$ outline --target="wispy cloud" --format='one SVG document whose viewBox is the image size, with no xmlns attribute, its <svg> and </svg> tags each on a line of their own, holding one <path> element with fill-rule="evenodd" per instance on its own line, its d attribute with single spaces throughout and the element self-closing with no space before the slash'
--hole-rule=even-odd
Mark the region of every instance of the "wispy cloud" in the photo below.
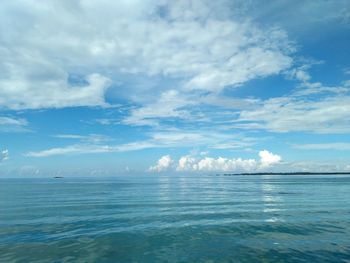
<svg viewBox="0 0 350 263">
<path fill-rule="evenodd" d="M 179 94 L 179 92 L 175 90 L 170 90 L 161 94 L 160 98 L 155 102 L 149 104 L 136 109 L 131 110 L 131 114 L 123 120 L 123 123 L 131 125 L 140 125 L 157 126 L 162 118 L 163 119 L 170 120 L 171 118 L 182 119 L 186 119 L 186 117 L 189 117 L 189 112 L 181 108 L 195 103 L 190 101 L 189 101 Z"/>
<path fill-rule="evenodd" d="M 229 134 L 206 130 L 198 131 L 182 131 L 174 129 L 174 130 L 157 131 L 149 133 L 147 139 L 117 145 L 113 145 L 104 144 L 111 138 L 100 135 L 91 135 L 85 136 L 68 134 L 56 135 L 55 137 L 67 139 L 72 139 L 79 140 L 80 143 L 62 147 L 57 147 L 39 151 L 32 151 L 27 153 L 26 156 L 31 157 L 44 157 L 58 155 L 80 154 L 116 152 L 135 151 L 152 148 L 168 148 L 191 147 L 206 147 L 210 149 L 224 149 L 228 150 L 233 149 L 245 149 L 255 144 L 257 140 L 256 138 L 246 137 L 239 134 Z"/>
<path fill-rule="evenodd" d="M 59 134 L 52 136 L 56 138 L 67 139 L 78 140 L 83 142 L 92 143 L 99 143 L 106 142 L 112 140 L 111 138 L 105 135 L 97 134 L 82 135 L 74 134 Z"/>
<path fill-rule="evenodd" d="M 5 116 L 0 116 L 0 131 L 7 132 L 22 132 L 29 131 L 28 127 L 27 129 L 28 123 L 28 122 L 26 119 L 22 118 L 17 118 Z"/>
<path fill-rule="evenodd" d="M 77 144 L 61 147 L 57 147 L 39 151 L 31 151 L 25 154 L 25 156 L 30 157 L 45 157 L 61 155 L 85 154 L 104 153 L 122 152 L 131 151 L 135 151 L 150 148 L 156 148 L 161 146 L 145 141 L 146 142 L 140 141 L 142 142 L 137 142 L 129 143 L 118 145 L 114 145 L 92 144 Z"/>
<path fill-rule="evenodd" d="M 24 119 L 19 119 L 8 117 L 0 117 L 0 125 L 4 125 L 17 126 L 25 126 L 29 123 Z"/>
<path fill-rule="evenodd" d="M 106 145 L 82 145 L 76 144 L 78 145 L 72 145 L 64 147 L 58 147 L 40 151 L 33 152 L 29 152 L 25 155 L 29 157 L 46 157 L 58 155 L 82 154 L 93 153 L 100 153 L 116 151 L 117 149 L 111 147 Z"/>
<path fill-rule="evenodd" d="M 311 36 L 310 35 L 315 32 L 323 32 L 326 34 L 335 27 L 326 27 L 332 24 L 340 25 L 338 24 L 349 25 L 350 21 L 350 9 L 347 0 L 329 1 L 316 2 L 312 1 L 292 1 L 286 0 L 265 2 L 263 1 L 250 1 L 238 0 L 237 2 L 244 7 L 243 11 L 245 15 L 249 15 L 254 20 L 262 23 L 275 24 L 287 29 L 294 34 Z"/>
<path fill-rule="evenodd" d="M 304 144 L 300 144 L 292 145 L 293 148 L 304 150 L 334 150 L 349 151 L 350 149 L 350 143 L 342 142 L 339 142 L 335 143 L 322 143 Z"/>
<path fill-rule="evenodd" d="M 254 110 L 246 111 L 242 111 L 235 127 L 240 128 L 249 128 L 264 129 L 275 132 L 305 131 L 315 133 L 348 133 L 350 130 L 350 96 L 332 96 L 334 97 L 319 98 L 318 100 L 296 99 L 293 97 L 282 97 L 269 99 L 265 101 L 258 107 Z"/>
</svg>

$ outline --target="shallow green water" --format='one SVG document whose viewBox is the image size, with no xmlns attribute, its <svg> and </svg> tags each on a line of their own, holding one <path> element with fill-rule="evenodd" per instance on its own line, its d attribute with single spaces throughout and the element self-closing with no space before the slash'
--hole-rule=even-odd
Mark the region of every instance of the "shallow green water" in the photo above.
<svg viewBox="0 0 350 263">
<path fill-rule="evenodd" d="M 201 176 L 161 176 L 123 177 L 104 179 L 0 179 L 0 262 L 350 262 L 350 176 Z"/>
</svg>

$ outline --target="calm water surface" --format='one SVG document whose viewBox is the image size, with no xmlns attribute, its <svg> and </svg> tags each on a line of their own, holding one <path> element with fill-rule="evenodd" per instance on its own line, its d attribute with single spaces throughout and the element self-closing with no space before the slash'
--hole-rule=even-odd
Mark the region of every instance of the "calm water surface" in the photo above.
<svg viewBox="0 0 350 263">
<path fill-rule="evenodd" d="M 104 179 L 0 179 L 0 262 L 217 262 L 350 262 L 350 176 L 200 176 L 165 176 L 123 177 Z"/>
</svg>

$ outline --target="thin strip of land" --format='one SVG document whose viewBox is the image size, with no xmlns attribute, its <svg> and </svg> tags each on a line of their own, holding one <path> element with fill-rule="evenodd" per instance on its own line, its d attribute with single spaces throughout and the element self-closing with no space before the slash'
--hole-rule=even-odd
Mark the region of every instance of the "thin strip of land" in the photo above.
<svg viewBox="0 0 350 263">
<path fill-rule="evenodd" d="M 350 175 L 350 172 L 283 172 L 279 173 L 275 172 L 259 172 L 257 173 L 233 173 L 215 174 L 218 175 L 230 176 L 233 175 Z"/>
</svg>

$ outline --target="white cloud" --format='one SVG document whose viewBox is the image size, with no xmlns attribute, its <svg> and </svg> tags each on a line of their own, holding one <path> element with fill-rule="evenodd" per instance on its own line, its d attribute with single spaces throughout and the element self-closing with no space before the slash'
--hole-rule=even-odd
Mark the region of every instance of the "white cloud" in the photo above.
<svg viewBox="0 0 350 263">
<path fill-rule="evenodd" d="M 75 144 L 62 147 L 56 147 L 44 150 L 36 151 L 31 151 L 25 154 L 27 157 L 44 157 L 57 155 L 84 154 L 103 152 L 117 152 L 134 151 L 152 148 L 190 147 L 203 147 L 215 149 L 246 149 L 256 143 L 257 139 L 237 134 L 218 132 L 211 130 L 184 130 L 171 129 L 167 130 L 155 131 L 145 135 L 149 138 L 142 140 L 116 145 L 107 145 L 102 143 L 112 140 L 109 137 L 95 134 L 86 135 L 64 134 L 55 135 L 56 138 L 79 140 L 81 142 Z"/>
<path fill-rule="evenodd" d="M 226 158 L 220 157 L 216 158 L 210 157 L 198 157 L 190 155 L 183 156 L 178 159 L 177 165 L 175 169 L 180 172 L 223 172 L 250 172 L 259 171 L 270 168 L 277 164 L 281 161 L 281 157 L 279 155 L 273 154 L 267 151 L 268 150 L 264 150 L 259 152 L 260 160 L 258 161 L 254 159 L 230 158 Z M 153 171 L 162 171 L 161 167 L 163 167 L 162 164 L 169 164 L 165 165 L 167 170 L 172 166 L 167 160 L 171 160 L 172 163 L 171 157 L 168 155 L 162 157 L 158 162 L 157 166 L 153 166 L 148 170 Z"/>
<path fill-rule="evenodd" d="M 257 169 L 257 164 L 256 160 L 252 159 L 241 159 L 243 158 L 232 159 L 220 157 L 217 158 L 205 157 L 204 158 L 197 160 L 197 162 L 191 167 L 193 171 L 228 171 L 251 171 Z M 179 167 L 180 169 L 180 164 Z"/>
<path fill-rule="evenodd" d="M 240 16 L 232 16 L 230 5 L 226 0 L 217 2 L 196 0 L 188 1 L 155 1 L 147 0 L 125 1 L 51 1 L 39 4 L 35 1 L 16 1 L 2 2 L 0 10 L 2 39 L 0 46 L 1 63 L 0 68 L 0 107 L 14 109 L 80 106 L 106 106 L 105 93 L 112 78 L 115 83 L 139 76 L 152 79 L 156 76 L 173 80 L 176 89 L 220 91 L 227 86 L 236 86 L 252 79 L 277 74 L 291 66 L 293 48 L 285 32 L 277 28 L 261 28 Z M 164 92 L 163 88 L 146 87 L 128 86 L 116 89 L 116 93 L 133 94 L 128 97 L 138 101 L 142 94 L 158 94 Z M 70 75 L 78 74 L 81 79 L 79 84 L 70 81 Z M 147 115 L 147 107 L 133 114 Z M 175 116 L 177 111 L 171 111 Z"/>
<path fill-rule="evenodd" d="M 113 145 L 91 144 L 90 143 L 84 144 L 77 144 L 61 147 L 57 147 L 39 151 L 31 151 L 25 154 L 25 156 L 30 157 L 45 157 L 61 155 L 83 154 L 104 153 L 123 152 L 140 150 L 150 148 L 154 148 L 158 147 L 148 142 L 136 142 L 132 143 L 128 143 L 119 145 Z"/>
<path fill-rule="evenodd" d="M 128 143 L 113 147 L 116 151 L 121 152 L 131 151 L 135 151 L 152 148 L 157 148 L 162 146 L 158 145 L 151 141 L 136 141 L 138 142 L 134 142 Z"/>
<path fill-rule="evenodd" d="M 171 155 L 166 155 L 160 158 L 155 166 L 151 166 L 149 169 L 149 171 L 163 172 L 164 171 L 168 170 L 171 166 L 173 162 L 173 161 L 170 156 Z"/>
<path fill-rule="evenodd" d="M 348 133 L 350 130 L 350 96 L 334 96 L 332 97 L 320 98 L 316 100 L 297 99 L 293 97 L 281 97 L 269 99 L 263 102 L 256 109 L 250 110 L 245 110 L 241 111 L 238 121 L 236 121 L 234 127 L 241 128 L 249 128 L 264 129 L 275 132 L 306 131 L 314 133 Z"/>
<path fill-rule="evenodd" d="M 322 61 L 310 61 L 309 63 L 294 69 L 289 70 L 289 75 L 302 83 L 298 87 L 292 94 L 293 97 L 300 96 L 308 96 L 318 94 L 318 95 L 323 94 L 329 94 L 333 95 L 346 94 L 350 92 L 349 86 L 348 86 L 346 81 L 343 81 L 342 86 L 326 86 L 319 82 L 311 82 L 311 76 L 308 71 L 309 68 L 314 65 L 322 64 Z"/>
<path fill-rule="evenodd" d="M 347 0 L 329 1 L 313 2 L 315 1 L 266 1 L 252 1 L 240 0 L 238 3 L 245 5 L 245 13 L 249 14 L 253 19 L 263 23 L 280 25 L 288 29 L 293 35 L 300 36 L 297 38 L 313 35 L 317 36 L 318 32 L 325 32 L 325 35 L 332 31 L 335 26 L 343 26 L 350 23 L 350 14 L 349 5 Z M 294 12 L 290 12 L 292 8 Z"/>
<path fill-rule="evenodd" d="M 82 145 L 76 144 L 78 145 L 72 145 L 64 147 L 58 147 L 40 151 L 32 151 L 25 154 L 25 156 L 30 157 L 46 157 L 58 155 L 78 154 L 95 153 L 96 153 L 110 152 L 114 150 L 110 147 L 105 145 Z"/>
<path fill-rule="evenodd" d="M 296 89 L 287 96 L 271 98 L 264 101 L 256 101 L 256 106 L 240 111 L 238 119 L 233 120 L 234 125 L 231 127 L 246 129 L 265 129 L 269 131 L 278 132 L 305 131 L 315 133 L 348 133 L 350 130 L 350 99 L 350 89 L 347 81 L 343 81 L 341 86 L 326 86 L 319 82 L 311 82 L 311 76 L 308 71 L 311 66 L 322 64 L 322 61 L 306 61 L 304 65 L 286 71 L 286 75 L 291 78 L 300 82 Z"/>
<path fill-rule="evenodd" d="M 189 155 L 185 156 L 183 156 L 179 159 L 178 164 L 176 168 L 176 170 L 181 171 L 194 171 L 198 170 L 198 160 L 195 158 Z"/>
<path fill-rule="evenodd" d="M 95 144 L 109 141 L 112 139 L 109 137 L 104 135 L 98 134 L 81 135 L 75 134 L 58 134 L 53 136 L 53 137 L 62 139 L 66 139 L 79 140 L 83 142 L 93 143 Z"/>
<path fill-rule="evenodd" d="M 27 121 L 24 119 L 17 119 L 8 117 L 0 116 L 0 125 L 21 126 L 25 126 L 27 125 Z"/>
<path fill-rule="evenodd" d="M 279 163 L 281 161 L 281 157 L 278 155 L 272 153 L 266 150 L 263 150 L 259 152 L 260 160 L 261 167 L 268 167 L 275 164 Z"/>
<path fill-rule="evenodd" d="M 105 92 L 110 83 L 109 79 L 99 74 L 93 74 L 86 77 L 87 84 L 83 86 L 75 86 L 68 83 L 67 75 L 57 77 L 47 72 L 48 76 L 47 79 L 33 80 L 22 79 L 21 76 L 16 75 L 15 73 L 11 74 L 11 79 L 4 79 L 0 80 L 0 85 L 3 89 L 0 89 L 0 106 L 16 110 L 21 109 L 56 108 L 75 106 L 108 106 L 104 99 Z M 38 70 L 47 70 L 44 64 L 42 69 L 38 67 Z M 35 72 L 34 75 L 39 73 Z"/>
<path fill-rule="evenodd" d="M 164 119 L 177 118 L 184 119 L 190 114 L 185 110 L 181 110 L 181 108 L 187 105 L 193 104 L 180 96 L 177 90 L 170 90 L 169 91 L 163 92 L 160 97 L 156 102 L 152 103 L 136 109 L 131 110 L 131 114 L 123 120 L 123 123 L 131 125 L 149 125 L 151 126 L 158 125 L 158 119 Z"/>
<path fill-rule="evenodd" d="M 26 127 L 28 124 L 27 120 L 22 118 L 16 118 L 4 116 L 0 116 L 0 131 L 9 132 L 21 132 L 28 131 L 28 129 Z"/>
<path fill-rule="evenodd" d="M 253 145 L 259 140 L 257 138 L 247 137 L 241 134 L 236 134 L 231 132 L 222 132 L 210 129 L 184 130 L 172 128 L 144 133 L 145 139 L 121 144 L 103 144 L 107 142 L 114 141 L 110 137 L 99 134 L 80 135 L 78 134 L 62 134 L 54 135 L 55 138 L 77 140 L 80 142 L 61 147 L 55 147 L 48 149 L 27 152 L 25 155 L 29 157 L 43 157 L 59 155 L 84 154 L 110 152 L 118 152 L 135 151 L 153 148 L 165 148 L 194 147 L 210 149 L 224 149 L 228 150 L 247 149 Z"/>
<path fill-rule="evenodd" d="M 173 130 L 167 130 L 155 132 L 151 134 L 151 139 L 147 140 L 154 145 L 161 147 L 204 147 L 208 149 L 224 149 L 228 150 L 237 149 L 245 149 L 252 146 L 256 143 L 258 139 L 251 137 L 247 137 L 241 134 L 237 134 L 230 132 L 219 132 L 215 130 L 209 129 L 187 130 Z"/>
<path fill-rule="evenodd" d="M 4 151 L 3 149 L 0 153 L 0 163 L 8 159 L 9 157 L 9 152 L 6 148 Z"/>
</svg>

